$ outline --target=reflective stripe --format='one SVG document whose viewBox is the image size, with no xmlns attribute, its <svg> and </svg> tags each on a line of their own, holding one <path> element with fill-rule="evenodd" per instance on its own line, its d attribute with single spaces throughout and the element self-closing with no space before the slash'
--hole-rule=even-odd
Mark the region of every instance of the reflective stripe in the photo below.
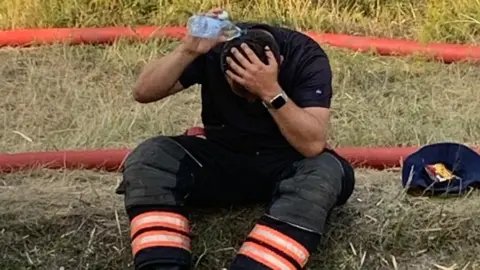
<svg viewBox="0 0 480 270">
<path fill-rule="evenodd" d="M 154 247 L 175 247 L 184 249 L 190 252 L 190 238 L 178 233 L 166 231 L 150 231 L 140 234 L 132 243 L 132 252 L 134 257 L 140 250 L 147 248 Z"/>
<path fill-rule="evenodd" d="M 184 232 L 189 233 L 189 223 L 187 219 L 183 216 L 178 214 L 167 212 L 148 212 L 137 216 L 132 220 L 131 225 L 131 238 L 140 230 L 151 227 L 160 226 L 178 230 Z"/>
<path fill-rule="evenodd" d="M 281 256 L 266 248 L 254 243 L 250 242 L 245 242 L 239 250 L 239 254 L 249 257 L 254 260 L 272 269 L 277 270 L 296 270 L 296 267 L 291 263 Z"/>
<path fill-rule="evenodd" d="M 256 225 L 252 231 L 249 236 L 276 248 L 277 249 L 282 251 L 288 255 L 298 263 L 303 268 L 306 264 L 309 258 L 310 254 L 303 246 L 293 239 L 273 229 L 266 226 L 260 225 Z"/>
</svg>

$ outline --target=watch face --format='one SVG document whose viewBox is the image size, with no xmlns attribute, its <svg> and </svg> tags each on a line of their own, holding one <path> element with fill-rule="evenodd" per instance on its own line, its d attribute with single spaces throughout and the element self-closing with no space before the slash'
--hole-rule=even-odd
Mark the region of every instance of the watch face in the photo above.
<svg viewBox="0 0 480 270">
<path fill-rule="evenodd" d="M 283 96 L 278 96 L 278 97 L 274 99 L 271 103 L 272 107 L 276 109 L 278 109 L 282 107 L 286 102 L 286 101 Z"/>
</svg>

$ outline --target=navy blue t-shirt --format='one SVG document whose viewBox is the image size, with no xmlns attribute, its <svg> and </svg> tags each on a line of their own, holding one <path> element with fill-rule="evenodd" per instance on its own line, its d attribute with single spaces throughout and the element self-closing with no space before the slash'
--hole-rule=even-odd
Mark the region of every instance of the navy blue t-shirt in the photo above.
<svg viewBox="0 0 480 270">
<path fill-rule="evenodd" d="M 292 148 L 282 134 L 268 111 L 259 100 L 252 103 L 236 95 L 231 89 L 221 69 L 220 56 L 222 45 L 219 45 L 207 53 L 197 58 L 183 73 L 179 79 L 180 83 L 186 88 L 196 84 L 201 84 L 202 112 L 202 121 L 204 125 L 207 138 L 235 151 L 253 152 Z M 325 52 L 314 40 L 300 32 L 280 27 L 261 25 L 273 35 L 277 42 L 284 60 L 280 67 L 280 72 L 278 78 L 279 84 L 293 102 L 300 107 L 330 107 L 332 95 L 332 74 L 328 58 Z M 249 27 L 260 24 L 247 23 L 239 23 L 239 27 Z"/>
</svg>

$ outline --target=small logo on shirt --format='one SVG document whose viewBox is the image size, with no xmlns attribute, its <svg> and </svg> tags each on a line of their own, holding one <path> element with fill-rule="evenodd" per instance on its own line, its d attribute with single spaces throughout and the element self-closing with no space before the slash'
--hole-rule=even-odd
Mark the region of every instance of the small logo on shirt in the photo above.
<svg viewBox="0 0 480 270">
<path fill-rule="evenodd" d="M 316 94 L 321 95 L 323 93 L 322 90 L 318 89 L 315 91 Z"/>
</svg>

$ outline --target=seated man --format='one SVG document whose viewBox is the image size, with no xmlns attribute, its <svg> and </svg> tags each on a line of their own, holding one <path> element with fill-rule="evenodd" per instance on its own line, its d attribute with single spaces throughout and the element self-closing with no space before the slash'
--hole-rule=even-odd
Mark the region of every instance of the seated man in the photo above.
<svg viewBox="0 0 480 270">
<path fill-rule="evenodd" d="M 252 229 L 232 263 L 230 269 L 262 270 L 267 269 L 303 269 L 321 239 L 329 214 L 334 207 L 345 203 L 354 190 L 354 172 L 350 164 L 333 151 L 326 148 L 326 137 L 332 93 L 332 76 L 328 58 L 319 45 L 304 34 L 288 29 L 253 23 L 238 23 L 239 28 L 247 29 L 243 36 L 227 42 L 225 38 L 211 39 L 197 38 L 187 35 L 179 46 L 163 57 L 148 64 L 140 75 L 134 91 L 134 99 L 141 103 L 155 102 L 195 84 L 201 84 L 202 116 L 206 138 L 195 136 L 157 136 L 145 140 L 130 153 L 124 164 L 123 181 L 117 192 L 125 195 L 125 205 L 130 221 L 132 247 L 135 269 L 143 270 L 150 269 L 191 269 L 190 232 L 186 206 L 231 204 L 261 202 L 270 202 L 266 212 Z"/>
</svg>

